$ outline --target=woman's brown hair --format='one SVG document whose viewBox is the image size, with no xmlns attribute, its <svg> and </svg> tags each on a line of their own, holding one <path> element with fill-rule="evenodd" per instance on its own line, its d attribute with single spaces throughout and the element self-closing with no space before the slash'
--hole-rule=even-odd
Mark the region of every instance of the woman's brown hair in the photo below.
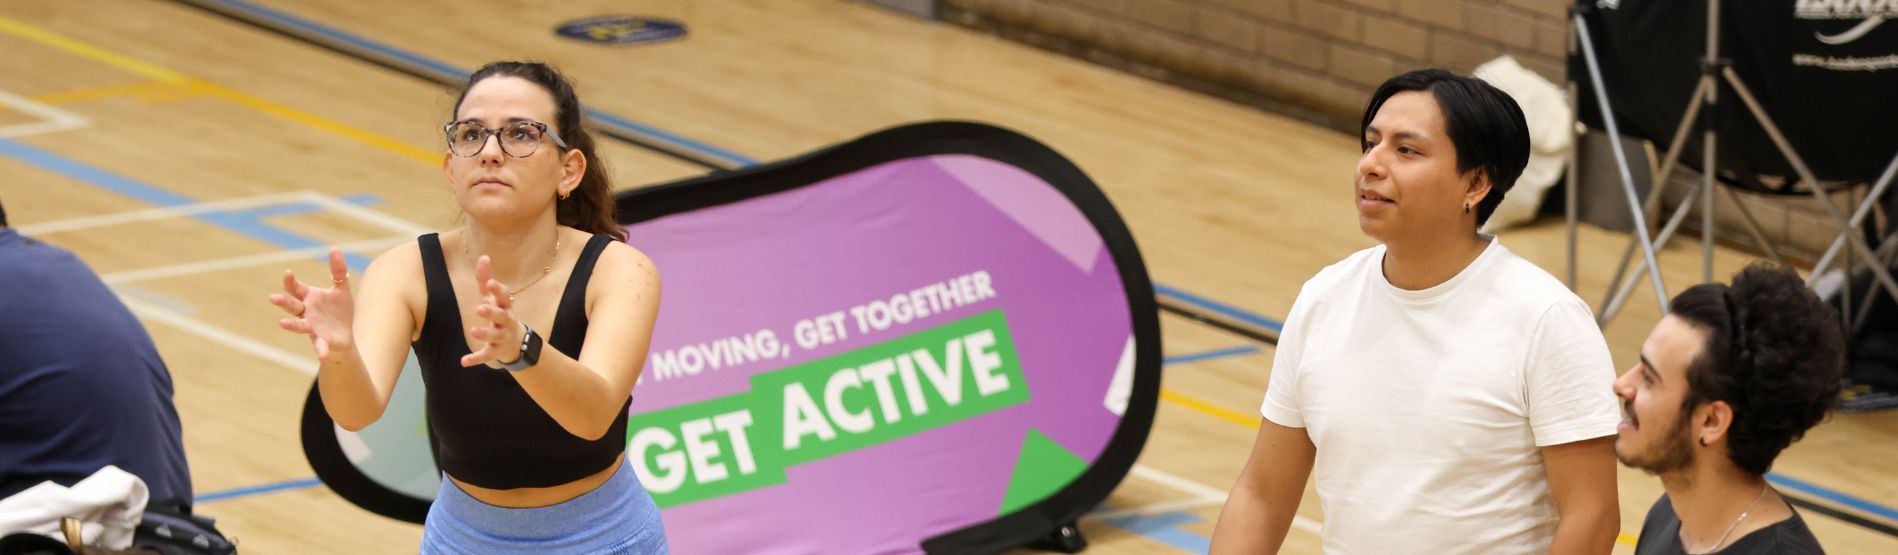
<svg viewBox="0 0 1898 555">
<path fill-rule="evenodd" d="M 468 92 L 476 83 L 491 77 L 509 76 L 523 79 L 536 84 L 549 92 L 556 105 L 554 130 L 570 149 L 578 150 L 584 155 L 587 163 L 579 185 L 569 197 L 557 201 L 557 223 L 595 234 L 606 234 L 618 241 L 626 241 L 624 229 L 616 222 L 611 186 L 603 160 L 597 155 L 593 138 L 585 126 L 582 107 L 570 81 L 551 65 L 535 62 L 500 61 L 487 64 L 469 76 L 456 101 L 453 113 L 459 115 L 459 109 Z"/>
</svg>

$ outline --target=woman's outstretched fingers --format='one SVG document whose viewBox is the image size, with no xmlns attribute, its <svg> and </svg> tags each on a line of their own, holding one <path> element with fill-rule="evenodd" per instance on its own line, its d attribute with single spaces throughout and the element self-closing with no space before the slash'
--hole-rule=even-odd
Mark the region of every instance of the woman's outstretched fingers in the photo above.
<svg viewBox="0 0 1898 555">
<path fill-rule="evenodd" d="M 511 304 L 512 300 L 505 286 L 497 280 L 490 280 L 488 281 L 489 290 L 494 298 L 495 305 L 504 310 L 511 309 Z"/>
<path fill-rule="evenodd" d="M 491 279 L 491 261 L 487 255 L 482 255 L 476 259 L 474 264 L 475 276 L 475 282 L 478 284 L 484 284 Z"/>
<path fill-rule="evenodd" d="M 270 302 L 294 317 L 301 317 L 303 313 L 304 309 L 301 301 L 287 295 L 280 293 L 272 293 L 269 298 Z"/>
<path fill-rule="evenodd" d="M 480 349 L 462 358 L 461 363 L 463 367 L 471 367 L 481 365 L 485 365 L 487 361 L 493 360 L 497 358 L 496 349 L 494 345 L 490 343 L 485 345 Z"/>
<path fill-rule="evenodd" d="M 348 281 L 349 277 L 346 259 L 339 247 L 332 247 L 329 252 L 329 264 L 333 287 L 346 290 L 349 290 Z"/>
<path fill-rule="evenodd" d="M 306 295 L 308 291 L 308 287 L 297 280 L 292 270 L 286 269 L 283 280 L 285 294 L 286 293 L 295 298 L 301 298 Z"/>
<path fill-rule="evenodd" d="M 312 333 L 312 329 L 310 325 L 307 321 L 296 318 L 284 318 L 279 321 L 280 328 L 293 333 L 302 334 L 306 335 Z"/>
</svg>

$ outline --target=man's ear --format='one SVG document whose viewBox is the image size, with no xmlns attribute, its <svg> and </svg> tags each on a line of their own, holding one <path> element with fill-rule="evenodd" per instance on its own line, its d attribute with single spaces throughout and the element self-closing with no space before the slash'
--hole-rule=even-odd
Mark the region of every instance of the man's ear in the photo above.
<svg viewBox="0 0 1898 555">
<path fill-rule="evenodd" d="M 1478 169 L 1471 172 L 1472 176 L 1470 183 L 1465 193 L 1465 202 L 1468 206 L 1475 207 L 1480 205 L 1490 192 L 1492 188 L 1490 179 L 1484 171 Z"/>
<path fill-rule="evenodd" d="M 1701 445 L 1710 445 L 1718 443 L 1724 440 L 1733 422 L 1734 412 L 1731 406 L 1726 402 L 1717 400 L 1705 404 L 1695 411 L 1692 431 Z"/>
</svg>

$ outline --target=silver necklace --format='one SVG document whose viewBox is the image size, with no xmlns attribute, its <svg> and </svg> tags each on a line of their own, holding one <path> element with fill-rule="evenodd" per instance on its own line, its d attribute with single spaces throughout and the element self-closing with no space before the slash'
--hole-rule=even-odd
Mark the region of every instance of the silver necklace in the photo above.
<svg viewBox="0 0 1898 555">
<path fill-rule="evenodd" d="M 1717 551 L 1719 547 L 1725 543 L 1731 533 L 1736 529 L 1738 524 L 1744 520 L 1750 513 L 1751 509 L 1762 499 L 1767 488 L 1767 484 L 1763 484 L 1760 493 L 1756 497 L 1725 531 L 1716 542 L 1705 551 L 1695 552 L 1687 549 L 1685 543 L 1683 545 L 1683 551 L 1690 555 L 1707 555 Z"/>
</svg>

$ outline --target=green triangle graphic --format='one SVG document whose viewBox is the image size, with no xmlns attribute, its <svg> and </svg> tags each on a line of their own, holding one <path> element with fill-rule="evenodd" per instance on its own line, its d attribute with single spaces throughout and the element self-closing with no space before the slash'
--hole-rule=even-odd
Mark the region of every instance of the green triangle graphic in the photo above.
<svg viewBox="0 0 1898 555">
<path fill-rule="evenodd" d="M 1032 429 L 1028 433 L 1013 471 L 998 514 L 1005 515 L 1048 497 L 1083 473 L 1088 463 L 1037 431 Z"/>
</svg>

